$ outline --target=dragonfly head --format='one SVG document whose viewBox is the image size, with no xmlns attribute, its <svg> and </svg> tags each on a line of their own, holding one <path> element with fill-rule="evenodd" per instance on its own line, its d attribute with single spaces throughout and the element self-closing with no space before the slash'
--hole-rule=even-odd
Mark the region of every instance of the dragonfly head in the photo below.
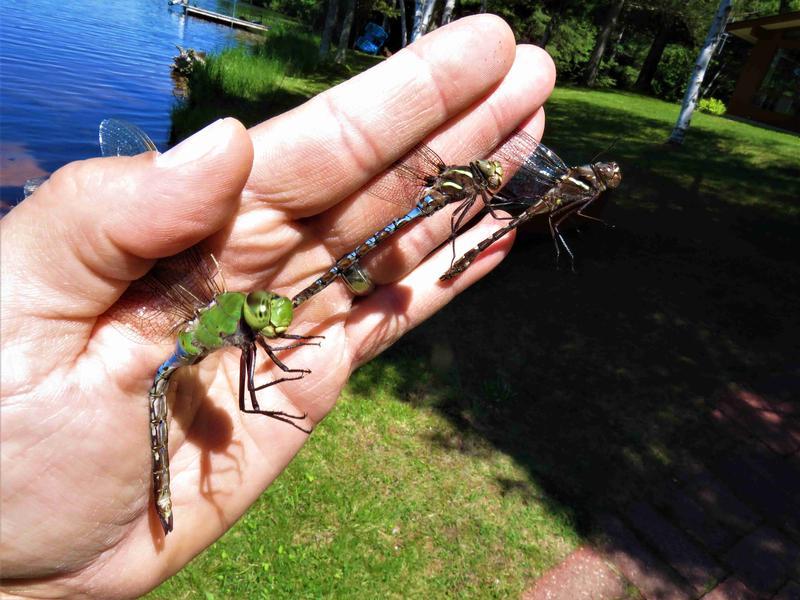
<svg viewBox="0 0 800 600">
<path fill-rule="evenodd" d="M 621 181 L 622 177 L 619 165 L 615 162 L 609 162 L 607 163 L 596 163 L 593 165 L 593 169 L 601 183 L 604 183 L 606 187 L 612 189 L 618 187 Z"/>
<path fill-rule="evenodd" d="M 273 337 L 278 334 L 285 332 L 291 323 L 293 316 L 292 302 L 287 298 L 265 291 L 261 290 L 248 293 L 243 308 L 243 316 L 246 322 L 253 330 L 261 333 L 267 337 Z"/>
<path fill-rule="evenodd" d="M 478 160 L 474 162 L 478 169 L 478 170 L 485 179 L 489 189 L 494 190 L 498 189 L 501 187 L 503 179 L 503 167 L 499 161 L 489 160 Z"/>
</svg>

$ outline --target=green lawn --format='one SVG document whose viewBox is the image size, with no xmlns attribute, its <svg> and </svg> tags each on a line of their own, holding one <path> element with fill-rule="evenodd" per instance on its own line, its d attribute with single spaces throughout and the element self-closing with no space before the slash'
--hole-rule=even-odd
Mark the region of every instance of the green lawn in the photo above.
<svg viewBox="0 0 800 600">
<path fill-rule="evenodd" d="M 443 388 L 433 380 L 420 360 L 375 361 L 357 372 L 333 413 L 322 423 L 290 467 L 223 539 L 149 596 L 153 598 L 303 598 L 329 597 L 356 598 L 414 597 L 509 597 L 518 594 L 527 580 L 562 558 L 578 541 L 566 508 L 553 503 L 513 458 L 496 450 L 478 435 L 454 426 L 436 411 Z"/>
<path fill-rule="evenodd" d="M 602 215 L 615 229 L 593 226 L 567 234 L 580 263 L 577 274 L 555 268 L 551 240 L 530 228 L 499 268 L 354 376 L 339 404 L 291 466 L 231 532 L 150 597 L 369 597 L 512 597 L 589 535 L 594 512 L 658 491 L 673 464 L 729 450 L 707 433 L 714 393 L 731 382 L 745 383 L 784 369 L 799 356 L 798 329 L 800 138 L 697 113 L 683 148 L 663 146 L 677 116 L 678 106 L 631 94 L 559 88 L 548 105 L 545 141 L 571 162 L 585 161 L 617 140 L 607 156 L 620 162 L 625 179 Z"/>
</svg>

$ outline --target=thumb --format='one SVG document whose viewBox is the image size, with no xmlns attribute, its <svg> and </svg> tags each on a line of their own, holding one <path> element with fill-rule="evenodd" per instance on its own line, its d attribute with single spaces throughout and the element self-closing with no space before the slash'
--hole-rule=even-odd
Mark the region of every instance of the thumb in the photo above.
<svg viewBox="0 0 800 600">
<path fill-rule="evenodd" d="M 235 215 L 241 191 L 251 170 L 253 155 L 252 145 L 244 127 L 235 119 L 223 119 L 212 124 L 164 154 L 148 153 L 133 157 L 100 158 L 71 163 L 60 169 L 32 196 L 10 212 L 0 223 L 4 309 L 13 309 L 15 315 L 42 316 L 59 319 L 89 319 L 103 313 L 119 296 L 131 281 L 143 275 L 157 258 L 174 254 L 200 241 L 220 229 Z"/>
</svg>

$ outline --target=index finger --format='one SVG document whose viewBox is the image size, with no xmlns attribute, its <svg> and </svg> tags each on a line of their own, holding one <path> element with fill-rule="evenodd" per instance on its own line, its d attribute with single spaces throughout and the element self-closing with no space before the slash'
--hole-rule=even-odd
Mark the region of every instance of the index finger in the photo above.
<svg viewBox="0 0 800 600">
<path fill-rule="evenodd" d="M 461 112 L 487 94 L 501 81 L 512 65 L 515 54 L 515 39 L 508 25 L 500 18 L 486 14 L 462 19 L 427 35 L 382 63 L 344 83 L 323 93 L 301 106 L 251 129 L 255 153 L 253 169 L 245 191 L 248 200 L 264 200 L 295 218 L 313 215 L 325 210 L 361 187 L 440 125 Z"/>
</svg>

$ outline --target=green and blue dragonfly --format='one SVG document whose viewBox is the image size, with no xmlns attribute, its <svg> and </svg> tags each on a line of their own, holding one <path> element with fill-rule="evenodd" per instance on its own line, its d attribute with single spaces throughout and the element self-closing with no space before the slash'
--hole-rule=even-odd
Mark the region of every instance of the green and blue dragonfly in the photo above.
<svg viewBox="0 0 800 600">
<path fill-rule="evenodd" d="M 385 176 L 372 185 L 369 191 L 374 196 L 401 206 L 407 206 L 411 199 L 413 206 L 406 214 L 393 220 L 360 243 L 352 250 L 338 259 L 322 276 L 292 298 L 292 303 L 297 307 L 324 289 L 340 277 L 347 281 L 353 281 L 357 274 L 358 261 L 389 237 L 422 217 L 428 217 L 450 204 L 458 205 L 451 217 L 451 228 L 454 237 L 477 198 L 481 197 L 487 209 L 492 210 L 490 200 L 493 193 L 503 184 L 503 168 L 500 162 L 489 160 L 476 160 L 466 165 L 456 166 L 447 165 L 434 150 L 423 144 L 418 146 L 401 161 L 395 164 Z"/>
<path fill-rule="evenodd" d="M 257 398 L 258 391 L 281 382 L 303 378 L 310 370 L 289 368 L 277 357 L 276 352 L 319 343 L 306 341 L 321 337 L 294 335 L 287 332 L 293 318 L 293 306 L 288 298 L 263 290 L 248 292 L 233 292 L 226 289 L 220 266 L 214 257 L 194 247 L 178 255 L 158 262 L 145 277 L 132 283 L 120 299 L 107 313 L 112 322 L 138 341 L 161 342 L 171 336 L 178 338 L 173 352 L 158 368 L 148 395 L 149 403 L 153 493 L 157 513 L 165 533 L 172 531 L 174 524 L 171 499 L 168 444 L 167 393 L 170 379 L 178 368 L 196 364 L 215 351 L 233 346 L 241 351 L 238 400 L 241 412 L 264 415 L 285 422 L 307 432 L 300 424 L 306 415 L 262 408 Z M 129 123 L 109 119 L 100 124 L 100 146 L 104 156 L 133 155 L 155 149 L 155 145 L 141 129 Z M 254 376 L 259 346 L 286 375 L 256 386 Z M 271 340 L 290 340 L 286 345 L 272 346 Z"/>
</svg>

